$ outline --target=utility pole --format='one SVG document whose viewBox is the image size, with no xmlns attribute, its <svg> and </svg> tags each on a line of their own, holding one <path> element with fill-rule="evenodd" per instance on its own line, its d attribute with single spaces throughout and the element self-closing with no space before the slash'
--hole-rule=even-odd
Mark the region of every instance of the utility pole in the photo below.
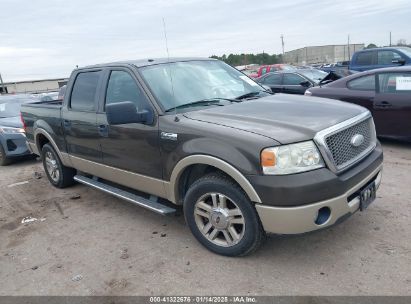
<svg viewBox="0 0 411 304">
<path fill-rule="evenodd" d="M 1 92 L 5 94 L 6 92 L 5 88 L 1 74 L 0 72 L 0 82 L 2 90 L 3 91 Z"/>
<path fill-rule="evenodd" d="M 284 63 L 284 37 L 282 33 L 280 37 L 281 38 L 282 48 L 282 63 Z"/>
<path fill-rule="evenodd" d="M 389 45 L 391 48 L 392 44 L 392 34 L 390 30 L 389 37 Z"/>
<path fill-rule="evenodd" d="M 348 33 L 348 45 L 347 43 L 348 49 L 348 60 L 351 60 L 350 49 L 350 36 Z"/>
</svg>

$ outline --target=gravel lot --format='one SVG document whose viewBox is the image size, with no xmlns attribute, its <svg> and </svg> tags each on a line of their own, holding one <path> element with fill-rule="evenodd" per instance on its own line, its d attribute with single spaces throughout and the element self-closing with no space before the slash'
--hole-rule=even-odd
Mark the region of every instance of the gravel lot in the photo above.
<svg viewBox="0 0 411 304">
<path fill-rule="evenodd" d="M 185 225 L 183 216 L 163 217 L 155 214 L 82 185 L 60 190 L 52 188 L 44 174 L 41 163 L 31 160 L 0 168 L 0 295 L 225 295 L 229 294 L 256 295 L 411 295 L 411 144 L 384 141 L 385 161 L 383 182 L 378 194 L 378 198 L 365 213 L 358 212 L 345 222 L 330 229 L 309 234 L 291 237 L 271 236 L 260 250 L 251 256 L 243 258 L 227 258 L 212 254 L 198 244 Z M 22 224 L 22 218 L 32 216 L 38 220 Z M 37 179 L 33 172 L 40 172 L 42 177 Z"/>
</svg>

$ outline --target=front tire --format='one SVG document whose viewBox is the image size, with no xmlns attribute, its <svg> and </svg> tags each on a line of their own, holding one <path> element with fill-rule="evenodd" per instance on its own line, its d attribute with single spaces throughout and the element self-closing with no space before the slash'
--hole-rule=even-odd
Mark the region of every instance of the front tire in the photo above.
<svg viewBox="0 0 411 304">
<path fill-rule="evenodd" d="M 43 166 L 47 176 L 49 180 L 52 185 L 58 188 L 64 188 L 70 186 L 75 182 L 73 178 L 77 171 L 72 168 L 65 167 L 62 163 L 58 155 L 54 149 L 50 144 L 45 144 L 42 149 L 42 156 Z"/>
<path fill-rule="evenodd" d="M 257 249 L 261 244 L 265 237 L 260 220 L 253 204 L 240 187 L 229 179 L 221 175 L 215 174 L 210 174 L 198 180 L 192 184 L 187 193 L 184 200 L 184 213 L 186 221 L 191 231 L 198 241 L 209 250 L 215 253 L 226 256 L 243 256 L 251 253 Z"/>
<path fill-rule="evenodd" d="M 0 166 L 6 166 L 10 164 L 11 162 L 12 161 L 8 158 L 7 157 L 4 149 L 1 143 L 0 144 Z"/>
</svg>

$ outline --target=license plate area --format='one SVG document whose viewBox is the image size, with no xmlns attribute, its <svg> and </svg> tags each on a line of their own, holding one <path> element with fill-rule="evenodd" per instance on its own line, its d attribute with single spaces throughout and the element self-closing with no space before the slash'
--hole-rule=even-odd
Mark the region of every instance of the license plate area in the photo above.
<svg viewBox="0 0 411 304">
<path fill-rule="evenodd" d="M 361 190 L 360 195 L 360 211 L 365 211 L 365 210 L 376 198 L 376 187 L 375 182 L 372 182 L 363 189 Z"/>
</svg>

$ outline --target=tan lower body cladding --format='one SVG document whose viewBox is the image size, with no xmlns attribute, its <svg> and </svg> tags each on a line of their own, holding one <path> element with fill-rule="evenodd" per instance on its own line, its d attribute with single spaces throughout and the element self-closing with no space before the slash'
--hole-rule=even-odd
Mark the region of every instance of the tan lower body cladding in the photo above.
<svg viewBox="0 0 411 304">
<path fill-rule="evenodd" d="M 124 186 L 141 191 L 164 198 L 169 198 L 166 189 L 170 183 L 161 180 L 149 177 L 124 170 L 112 167 L 87 160 L 73 156 L 70 156 L 71 165 L 78 170 L 88 173 Z"/>
</svg>

